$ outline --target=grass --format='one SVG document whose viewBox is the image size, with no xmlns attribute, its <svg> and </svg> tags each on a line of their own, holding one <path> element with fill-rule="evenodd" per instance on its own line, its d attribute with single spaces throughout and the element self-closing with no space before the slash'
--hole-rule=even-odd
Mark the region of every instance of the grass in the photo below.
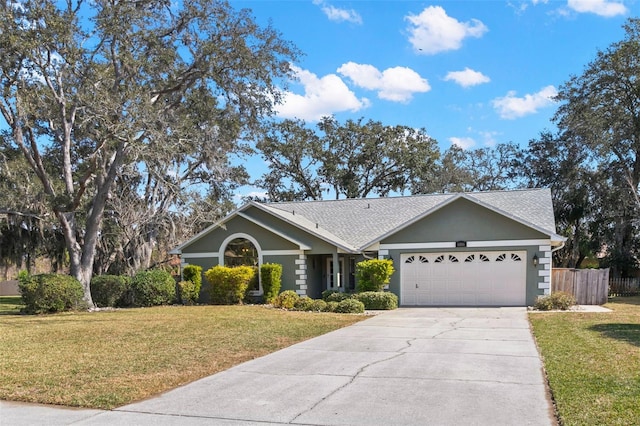
<svg viewBox="0 0 640 426">
<path fill-rule="evenodd" d="M 19 313 L 21 308 L 25 306 L 24 305 L 20 296 L 0 296 L 0 315 L 14 315 Z"/>
<path fill-rule="evenodd" d="M 42 316 L 0 315 L 0 399 L 9 400 L 108 409 L 142 399 L 220 371 L 295 343 L 362 320 L 364 316 L 284 311 L 257 306 L 171 306 L 86 313 L 70 313 Z M 0 311 L 15 312 L 15 300 L 2 298 Z"/>
<path fill-rule="evenodd" d="M 615 298 L 605 306 L 614 310 L 610 313 L 538 313 L 530 315 L 533 331 L 542 356 L 555 402 L 560 424 L 569 425 L 621 425 L 638 424 L 640 420 L 640 326 L 640 297 Z"/>
</svg>

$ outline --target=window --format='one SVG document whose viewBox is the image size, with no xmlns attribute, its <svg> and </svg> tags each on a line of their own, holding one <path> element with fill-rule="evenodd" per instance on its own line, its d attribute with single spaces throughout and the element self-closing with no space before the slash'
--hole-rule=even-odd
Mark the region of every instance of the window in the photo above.
<svg viewBox="0 0 640 426">
<path fill-rule="evenodd" d="M 252 242 L 246 238 L 235 238 L 227 244 L 224 250 L 224 265 L 229 267 L 242 266 L 249 266 L 255 269 L 254 277 L 250 283 L 249 290 L 254 291 L 259 291 L 259 279 L 258 274 L 259 260 L 258 251 Z"/>
</svg>

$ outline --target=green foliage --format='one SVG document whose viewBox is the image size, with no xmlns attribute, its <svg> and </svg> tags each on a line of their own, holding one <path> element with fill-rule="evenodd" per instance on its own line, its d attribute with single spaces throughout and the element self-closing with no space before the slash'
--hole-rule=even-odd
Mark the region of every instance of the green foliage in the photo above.
<svg viewBox="0 0 640 426">
<path fill-rule="evenodd" d="M 228 305 L 242 303 L 246 296 L 251 280 L 255 274 L 255 269 L 248 266 L 227 267 L 218 265 L 205 272 L 205 276 L 210 285 L 211 303 L 216 304 Z"/>
<path fill-rule="evenodd" d="M 327 302 L 330 295 L 335 293 L 339 293 L 339 291 L 337 290 L 331 290 L 327 289 L 329 290 L 325 290 L 321 293 L 322 301 L 323 299 L 326 303 Z"/>
<path fill-rule="evenodd" d="M 199 288 L 196 288 L 196 285 L 191 281 L 181 281 L 176 284 L 176 298 L 177 302 L 186 305 L 192 305 L 196 304 L 199 296 Z"/>
<path fill-rule="evenodd" d="M 339 302 L 333 301 L 328 301 L 330 302 L 326 302 L 326 307 L 325 312 L 336 312 Z"/>
<path fill-rule="evenodd" d="M 362 302 L 367 310 L 390 310 L 397 309 L 398 305 L 398 298 L 395 294 L 388 292 L 363 292 L 361 293 L 357 293 L 352 297 Z"/>
<path fill-rule="evenodd" d="M 572 306 L 576 304 L 576 301 L 573 295 L 565 292 L 555 292 L 550 295 L 544 296 L 537 299 L 534 305 L 534 309 L 539 310 L 545 311 L 552 310 L 568 310 Z"/>
<path fill-rule="evenodd" d="M 191 281 L 194 285 L 192 293 L 196 295 L 195 298 L 192 298 L 193 302 L 197 301 L 200 294 L 202 283 L 202 272 L 203 268 L 198 265 L 189 264 L 184 267 L 182 271 L 182 276 L 184 281 Z"/>
<path fill-rule="evenodd" d="M 30 275 L 25 271 L 21 271 L 18 276 L 18 285 L 25 305 L 24 312 L 30 314 L 53 313 L 71 310 L 87 309 L 87 306 L 83 299 L 84 291 L 81 283 L 74 278 L 68 275 L 56 274 L 48 274 Z"/>
<path fill-rule="evenodd" d="M 374 291 L 382 291 L 385 285 L 389 283 L 391 275 L 394 274 L 393 261 L 389 259 L 374 259 L 358 262 L 356 265 L 357 292 Z"/>
<path fill-rule="evenodd" d="M 325 312 L 327 309 L 327 302 L 321 299 L 314 299 L 311 304 L 309 308 L 310 311 L 317 312 Z"/>
<path fill-rule="evenodd" d="M 295 291 L 291 290 L 287 290 L 280 293 L 274 302 L 274 306 L 279 307 L 285 309 L 294 309 L 296 302 L 301 298 Z"/>
<path fill-rule="evenodd" d="M 265 303 L 272 304 L 280 292 L 282 272 L 282 265 L 273 263 L 263 263 L 260 268 L 260 275 L 262 283 L 264 297 Z"/>
<path fill-rule="evenodd" d="M 344 300 L 348 299 L 352 297 L 352 293 L 337 292 L 333 292 L 329 294 L 328 294 L 324 300 L 327 302 L 340 302 Z"/>
<path fill-rule="evenodd" d="M 295 303 L 293 309 L 297 311 L 311 311 L 312 309 L 313 303 L 313 299 L 306 297 L 300 297 Z"/>
<path fill-rule="evenodd" d="M 130 289 L 130 284 L 131 280 L 128 276 L 108 275 L 100 275 L 98 276 L 94 276 L 91 281 L 91 293 L 93 302 L 99 307 L 112 307 L 121 306 L 126 303 L 122 300 Z"/>
<path fill-rule="evenodd" d="M 339 313 L 363 313 L 365 309 L 364 304 L 358 300 L 352 298 L 346 299 L 338 303 L 335 308 L 334 312 Z"/>
<path fill-rule="evenodd" d="M 174 279 L 169 272 L 159 269 L 154 270 L 140 271 L 135 274 L 131 281 L 131 301 L 133 306 L 151 306 L 169 304 L 174 302 L 176 294 L 176 284 Z"/>
</svg>

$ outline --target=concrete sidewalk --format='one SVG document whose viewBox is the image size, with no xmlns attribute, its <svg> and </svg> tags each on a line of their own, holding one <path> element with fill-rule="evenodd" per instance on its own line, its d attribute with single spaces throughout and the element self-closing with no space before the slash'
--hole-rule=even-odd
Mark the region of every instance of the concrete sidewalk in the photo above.
<svg viewBox="0 0 640 426">
<path fill-rule="evenodd" d="M 219 425 L 279 424 L 314 425 L 550 425 L 555 423 L 545 387 L 541 363 L 530 331 L 525 308 L 403 308 L 374 316 L 362 322 L 298 344 L 147 400 L 124 406 L 112 411 L 74 410 L 1 402 L 0 407 L 0 425 L 53 425 L 105 425 L 109 424 L 152 425 L 214 424 Z"/>
</svg>

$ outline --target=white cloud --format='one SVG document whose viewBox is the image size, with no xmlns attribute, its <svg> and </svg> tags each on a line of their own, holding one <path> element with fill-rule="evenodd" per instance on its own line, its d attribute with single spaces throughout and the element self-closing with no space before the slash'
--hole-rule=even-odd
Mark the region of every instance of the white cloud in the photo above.
<svg viewBox="0 0 640 426">
<path fill-rule="evenodd" d="M 490 78 L 486 76 L 480 72 L 473 70 L 467 67 L 462 71 L 455 71 L 449 72 L 446 76 L 444 80 L 447 81 L 451 80 L 463 87 L 469 87 L 481 84 L 490 82 Z"/>
<path fill-rule="evenodd" d="M 370 90 L 376 90 L 379 98 L 395 102 L 406 102 L 410 101 L 415 93 L 421 93 L 428 92 L 431 88 L 427 80 L 411 69 L 406 67 L 397 67 L 389 68 L 381 72 L 376 67 L 366 64 L 358 64 L 353 62 L 349 62 L 339 67 L 337 72 L 351 79 L 355 85 Z"/>
<path fill-rule="evenodd" d="M 518 118 L 535 113 L 540 109 L 552 105 L 555 101 L 552 99 L 557 95 L 557 91 L 555 87 L 550 85 L 545 87 L 538 92 L 533 94 L 527 94 L 523 97 L 516 97 L 516 91 L 509 91 L 506 96 L 497 98 L 492 101 L 493 106 L 498 112 L 501 118 L 508 119 L 513 119 Z"/>
<path fill-rule="evenodd" d="M 357 111 L 369 106 L 370 102 L 365 98 L 359 99 L 347 86 L 340 77 L 334 74 L 330 74 L 320 78 L 309 71 L 293 66 L 293 70 L 304 88 L 304 95 L 287 92 L 283 93 L 283 103 L 276 106 L 277 116 L 284 118 L 298 118 L 310 121 L 318 121 L 324 116 L 328 116 L 340 111 Z"/>
<path fill-rule="evenodd" d="M 593 13 L 600 16 L 607 17 L 611 17 L 627 13 L 627 9 L 623 3 L 609 0 L 568 0 L 567 6 L 573 10 L 580 13 Z"/>
<path fill-rule="evenodd" d="M 419 15 L 409 15 L 405 17 L 410 23 L 408 30 L 410 34 L 409 40 L 416 51 L 425 54 L 435 54 L 443 51 L 460 49 L 463 39 L 469 37 L 480 37 L 489 29 L 480 21 L 474 18 L 469 22 L 460 22 L 454 18 L 448 16 L 443 8 L 439 6 L 429 6 L 422 11 Z"/>
<path fill-rule="evenodd" d="M 467 137 L 450 137 L 449 140 L 453 146 L 454 145 L 455 145 L 464 150 L 468 149 L 474 146 L 475 142 L 473 138 Z"/>
<path fill-rule="evenodd" d="M 362 24 L 362 18 L 355 10 L 351 9 L 346 9 L 338 8 L 329 4 L 323 0 L 314 0 L 313 3 L 321 8 L 322 12 L 327 16 L 329 20 L 337 22 L 349 22 L 357 24 Z"/>
</svg>

